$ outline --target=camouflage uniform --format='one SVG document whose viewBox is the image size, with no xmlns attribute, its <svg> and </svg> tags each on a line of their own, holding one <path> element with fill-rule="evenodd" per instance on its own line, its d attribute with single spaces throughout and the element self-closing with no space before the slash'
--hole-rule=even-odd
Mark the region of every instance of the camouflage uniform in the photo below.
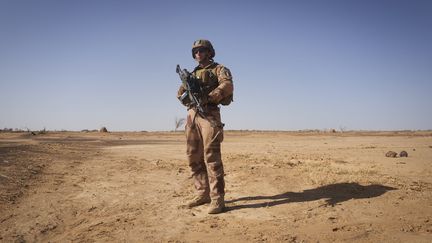
<svg viewBox="0 0 432 243">
<path fill-rule="evenodd" d="M 205 116 L 200 116 L 194 107 L 190 106 L 188 108 L 187 122 L 185 127 L 187 142 L 187 156 L 195 187 L 198 197 L 203 198 L 205 203 L 211 201 L 221 203 L 224 208 L 223 202 L 225 193 L 224 188 L 224 170 L 221 157 L 221 143 L 223 140 L 223 128 L 224 124 L 221 121 L 219 104 L 228 98 L 232 100 L 233 88 L 232 76 L 229 69 L 213 61 L 205 67 L 197 66 L 192 73 L 198 78 L 205 94 L 207 94 L 207 102 L 204 106 Z M 184 93 L 185 89 L 181 86 L 178 92 L 178 98 Z"/>
</svg>

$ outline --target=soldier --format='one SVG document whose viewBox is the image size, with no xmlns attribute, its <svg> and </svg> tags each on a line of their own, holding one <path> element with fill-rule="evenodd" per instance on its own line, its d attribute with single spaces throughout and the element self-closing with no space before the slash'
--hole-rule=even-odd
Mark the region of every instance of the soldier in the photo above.
<svg viewBox="0 0 432 243">
<path fill-rule="evenodd" d="M 185 128 L 187 143 L 187 157 L 197 195 L 186 205 L 190 208 L 210 203 L 208 214 L 215 214 L 223 212 L 225 207 L 224 198 L 225 191 L 224 172 L 221 156 L 221 143 L 223 140 L 223 128 L 224 124 L 221 121 L 219 104 L 226 105 L 231 103 L 233 96 L 233 83 L 231 74 L 228 68 L 213 61 L 215 51 L 210 41 L 206 40 L 198 40 L 193 43 L 192 50 L 192 57 L 197 61 L 198 65 L 191 73 L 198 79 L 204 94 L 202 105 L 204 109 L 204 113 L 200 114 L 194 106 L 189 103 L 184 104 L 188 109 L 187 121 Z M 178 91 L 178 98 L 186 91 L 182 84 Z"/>
</svg>

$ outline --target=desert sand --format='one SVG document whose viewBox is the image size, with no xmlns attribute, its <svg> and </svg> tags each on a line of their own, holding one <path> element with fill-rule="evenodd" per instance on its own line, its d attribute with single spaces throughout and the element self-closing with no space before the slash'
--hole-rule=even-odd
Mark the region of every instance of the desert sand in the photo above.
<svg viewBox="0 0 432 243">
<path fill-rule="evenodd" d="M 185 137 L 183 132 L 52 132 L 34 135 L 26 133 L 0 133 L 0 242 L 379 242 L 432 242 L 432 132 L 348 132 L 340 133 L 227 131 L 222 147 L 223 158 L 226 176 L 226 212 L 216 215 L 207 215 L 205 205 L 191 209 L 184 208 L 185 202 L 193 197 L 192 181 L 185 157 Z M 384 157 L 389 150 L 397 152 L 406 150 L 409 157 Z"/>
</svg>

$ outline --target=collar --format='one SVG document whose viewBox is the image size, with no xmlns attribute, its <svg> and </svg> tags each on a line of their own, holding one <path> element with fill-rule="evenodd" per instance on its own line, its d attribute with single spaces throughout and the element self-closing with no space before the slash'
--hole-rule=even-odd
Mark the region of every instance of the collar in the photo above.
<svg viewBox="0 0 432 243">
<path fill-rule="evenodd" d="M 195 67 L 194 71 L 197 71 L 198 70 L 211 68 L 212 66 L 217 65 L 217 63 L 213 61 L 211 61 L 211 63 L 204 67 L 199 66 L 199 65 Z"/>
</svg>

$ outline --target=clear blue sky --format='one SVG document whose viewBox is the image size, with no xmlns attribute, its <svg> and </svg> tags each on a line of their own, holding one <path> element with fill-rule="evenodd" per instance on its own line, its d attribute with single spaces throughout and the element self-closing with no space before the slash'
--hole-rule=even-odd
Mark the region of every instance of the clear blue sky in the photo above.
<svg viewBox="0 0 432 243">
<path fill-rule="evenodd" d="M 234 103 L 220 110 L 227 129 L 270 129 L 285 130 L 338 128 L 374 130 L 432 129 L 432 1 L 425 0 L 399 1 L 360 0 L 294 1 L 114 1 L 55 0 L 45 1 L 0 0 L 0 127 L 60 130 L 97 129 L 104 125 L 110 130 L 173 130 L 175 117 L 185 117 L 186 112 L 175 97 L 180 81 L 174 69 L 177 63 L 190 70 L 196 65 L 189 52 L 193 41 L 202 38 L 211 39 L 216 49 L 216 60 L 232 70 L 235 86 Z"/>
</svg>

